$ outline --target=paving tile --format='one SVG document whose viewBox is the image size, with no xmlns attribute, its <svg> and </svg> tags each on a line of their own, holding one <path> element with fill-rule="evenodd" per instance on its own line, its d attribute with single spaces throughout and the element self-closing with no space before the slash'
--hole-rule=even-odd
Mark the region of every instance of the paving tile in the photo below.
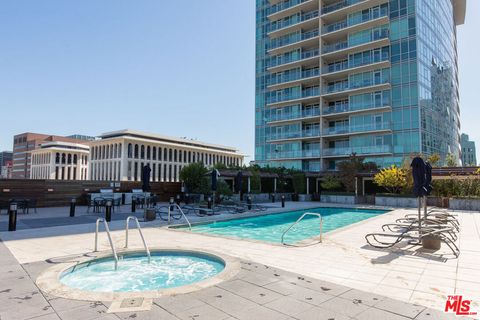
<svg viewBox="0 0 480 320">
<path fill-rule="evenodd" d="M 370 308 L 356 316 L 355 319 L 360 320 L 407 320 L 412 319 L 402 316 L 386 311 L 378 309 L 372 308 Z"/>
<path fill-rule="evenodd" d="M 428 308 L 424 310 L 414 319 L 417 320 L 450 320 L 457 319 L 456 315 L 446 313 L 443 311 Z"/>
<path fill-rule="evenodd" d="M 310 309 L 314 307 L 307 303 L 299 301 L 295 299 L 288 297 L 283 297 L 276 300 L 265 305 L 264 306 L 282 313 L 293 317 Z"/>
<path fill-rule="evenodd" d="M 188 294 L 186 295 L 169 296 L 156 299 L 154 300 L 154 304 L 172 313 L 177 313 L 185 311 L 192 308 L 201 306 L 206 303 L 196 298 L 193 296 Z"/>
<path fill-rule="evenodd" d="M 59 316 L 63 319 L 74 320 L 93 320 L 106 315 L 107 308 L 103 304 L 99 303 L 95 303 L 90 305 L 69 309 L 62 311 L 57 312 Z"/>
<path fill-rule="evenodd" d="M 279 320 L 294 319 L 289 316 L 263 306 L 258 306 L 249 309 L 245 309 L 235 314 L 235 319 L 246 320 Z"/>
<path fill-rule="evenodd" d="M 425 309 L 425 307 L 396 300 L 390 298 L 384 299 L 386 300 L 381 301 L 373 307 L 375 308 L 387 311 L 411 318 L 414 318 Z"/>
<path fill-rule="evenodd" d="M 61 320 L 59 316 L 55 313 L 51 313 L 49 314 L 40 316 L 36 316 L 32 318 L 28 319 L 29 320 Z"/>
<path fill-rule="evenodd" d="M 296 318 L 300 320 L 348 320 L 353 319 L 349 317 L 327 309 L 325 309 L 318 307 L 314 307 L 304 312 L 297 315 Z"/>
<path fill-rule="evenodd" d="M 280 280 L 278 277 L 271 276 L 267 276 L 250 272 L 249 272 L 245 275 L 239 277 L 243 280 L 260 286 L 263 286 L 270 283 L 276 282 Z"/>
<path fill-rule="evenodd" d="M 104 305 L 100 302 L 95 302 L 76 300 L 66 299 L 60 298 L 50 299 L 49 302 L 50 304 L 56 312 L 68 311 L 69 310 L 82 307 L 84 308 L 89 307 L 93 308 L 97 305 Z"/>
<path fill-rule="evenodd" d="M 352 289 L 340 295 L 339 297 L 350 300 L 354 301 L 358 301 L 368 306 L 373 306 L 381 301 L 385 299 L 385 297 L 380 295 L 354 289 Z"/>
<path fill-rule="evenodd" d="M 283 295 L 289 295 L 293 293 L 297 290 L 298 290 L 298 286 L 288 282 L 283 281 L 279 281 L 279 282 L 272 283 L 264 286 L 266 288 L 270 290 L 274 291 Z"/>
<path fill-rule="evenodd" d="M 211 300 L 208 303 L 208 304 L 232 316 L 237 317 L 245 314 L 245 312 L 258 306 L 258 304 L 250 300 L 244 298 L 237 295 L 227 295 Z"/>
<path fill-rule="evenodd" d="M 189 320 L 195 319 L 196 320 L 221 320 L 226 319 L 230 317 L 229 315 L 211 306 L 207 305 L 203 305 L 201 306 L 192 308 L 175 315 L 180 319 Z"/>
<path fill-rule="evenodd" d="M 160 307 L 156 305 L 152 305 L 151 311 L 131 312 L 124 312 L 115 314 L 121 319 L 128 320 L 136 319 L 134 320 L 159 320 L 157 319 L 166 320 L 178 320 L 178 318 L 173 315 Z"/>
<path fill-rule="evenodd" d="M 334 296 L 329 295 L 322 292 L 320 292 L 310 289 L 301 287 L 297 287 L 299 288 L 292 294 L 289 297 L 293 298 L 299 301 L 306 302 L 306 303 L 318 306 L 324 302 L 326 301 L 334 298 Z"/>
<path fill-rule="evenodd" d="M 343 315 L 351 317 L 354 317 L 360 313 L 368 309 L 370 307 L 357 300 L 344 299 L 339 297 L 336 297 L 332 299 L 325 302 L 320 305 L 321 308 L 330 310 Z"/>
<path fill-rule="evenodd" d="M 265 287 L 258 286 L 248 282 L 238 279 L 221 283 L 218 286 L 232 293 L 253 301 L 261 305 L 272 301 L 277 299 L 281 297 L 281 294 L 278 293 L 265 288 Z"/>
</svg>

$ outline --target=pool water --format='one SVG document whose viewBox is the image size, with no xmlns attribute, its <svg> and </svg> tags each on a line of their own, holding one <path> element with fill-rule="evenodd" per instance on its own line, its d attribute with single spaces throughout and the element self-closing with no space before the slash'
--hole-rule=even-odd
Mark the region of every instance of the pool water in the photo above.
<svg viewBox="0 0 480 320">
<path fill-rule="evenodd" d="M 94 260 L 89 263 L 84 263 L 69 269 L 61 275 L 60 280 L 64 285 L 85 291 L 104 292 L 132 292 L 157 290 L 182 286 L 201 281 L 220 273 L 225 267 L 223 261 L 203 254 L 176 252 L 152 252 L 150 264 L 146 255 L 135 254 L 123 256 L 119 261 L 117 270 L 115 272 L 113 258 Z"/>
<path fill-rule="evenodd" d="M 311 212 L 320 213 L 323 218 L 323 234 L 330 231 L 388 212 L 383 210 L 358 209 L 354 208 L 313 208 L 315 209 L 302 210 L 252 217 L 229 220 L 197 225 L 192 227 L 193 232 L 203 233 L 258 240 L 275 243 L 281 243 L 281 237 L 285 230 L 290 226 L 305 212 Z M 284 239 L 286 243 L 294 243 L 314 237 L 318 237 L 319 233 L 319 219 L 315 216 L 305 216 L 301 221 L 286 234 Z"/>
</svg>

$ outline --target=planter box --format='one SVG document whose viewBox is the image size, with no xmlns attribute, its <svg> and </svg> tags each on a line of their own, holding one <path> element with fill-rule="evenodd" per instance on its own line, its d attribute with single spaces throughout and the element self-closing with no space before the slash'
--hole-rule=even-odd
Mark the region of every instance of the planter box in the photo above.
<svg viewBox="0 0 480 320">
<path fill-rule="evenodd" d="M 407 197 L 398 197 L 380 196 L 376 196 L 375 199 L 375 205 L 379 206 L 396 207 L 417 208 L 418 206 L 418 200 L 417 198 Z"/>
<path fill-rule="evenodd" d="M 333 203 L 346 204 L 355 204 L 356 202 L 356 197 L 353 195 L 339 195 L 329 194 L 327 195 L 321 194 L 320 199 L 321 202 Z"/>
<path fill-rule="evenodd" d="M 312 201 L 312 198 L 310 194 L 299 194 L 298 197 L 299 197 L 299 201 L 303 201 L 304 202 L 308 201 Z"/>
<path fill-rule="evenodd" d="M 480 199 L 466 199 L 453 198 L 449 199 L 449 208 L 455 210 L 465 210 L 480 211 Z"/>
</svg>

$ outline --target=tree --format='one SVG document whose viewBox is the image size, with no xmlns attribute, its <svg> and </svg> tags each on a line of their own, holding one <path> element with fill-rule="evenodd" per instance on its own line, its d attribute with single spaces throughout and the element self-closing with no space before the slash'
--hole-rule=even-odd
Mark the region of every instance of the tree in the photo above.
<svg viewBox="0 0 480 320">
<path fill-rule="evenodd" d="M 250 178 L 250 189 L 252 193 L 260 193 L 261 191 L 261 181 L 260 174 L 258 170 L 252 170 L 251 172 L 252 174 Z"/>
<path fill-rule="evenodd" d="M 208 171 L 202 163 L 192 163 L 182 168 L 180 172 L 180 178 L 185 184 L 189 193 L 203 193 L 208 186 L 208 181 L 205 176 Z"/>
<path fill-rule="evenodd" d="M 341 182 L 340 182 L 336 176 L 332 175 L 327 175 L 321 183 L 321 185 L 322 189 L 329 190 L 337 190 L 341 188 L 342 186 Z"/>
<path fill-rule="evenodd" d="M 399 168 L 394 165 L 390 166 L 392 167 L 382 169 L 379 173 L 375 174 L 374 178 L 374 182 L 378 185 L 385 188 L 391 193 L 398 193 L 402 188 L 406 186 L 407 183 L 405 170 L 403 168 Z"/>
<path fill-rule="evenodd" d="M 232 196 L 233 193 L 229 186 L 225 181 L 220 179 L 220 180 L 217 181 L 217 194 L 222 195 L 228 196 Z"/>
<path fill-rule="evenodd" d="M 457 159 L 455 155 L 451 153 L 447 154 L 445 161 L 447 167 L 456 167 L 458 163 Z"/>
<path fill-rule="evenodd" d="M 436 167 L 439 162 L 441 159 L 440 155 L 438 153 L 434 153 L 427 157 L 427 161 L 431 164 L 432 167 Z"/>
<path fill-rule="evenodd" d="M 292 175 L 292 180 L 295 193 L 300 194 L 304 194 L 306 191 L 306 181 L 305 174 L 303 173 L 296 173 Z"/>
<path fill-rule="evenodd" d="M 338 164 L 339 178 L 343 185 L 344 185 L 347 192 L 355 192 L 355 178 L 359 172 L 366 171 L 372 171 L 377 170 L 377 166 L 375 163 L 371 162 L 364 163 L 364 158 L 356 156 L 354 152 L 348 160 L 343 161 Z"/>
</svg>

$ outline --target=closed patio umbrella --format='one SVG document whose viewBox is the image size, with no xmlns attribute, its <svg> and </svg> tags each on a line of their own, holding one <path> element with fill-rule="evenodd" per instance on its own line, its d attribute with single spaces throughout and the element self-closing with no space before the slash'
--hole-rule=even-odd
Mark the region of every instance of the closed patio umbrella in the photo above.
<svg viewBox="0 0 480 320">
<path fill-rule="evenodd" d="M 421 242 L 421 197 L 427 194 L 425 189 L 426 177 L 426 166 L 424 160 L 420 157 L 415 157 L 411 163 L 412 171 L 412 175 L 414 182 L 413 191 L 414 195 L 418 198 L 418 215 L 419 237 L 419 242 Z M 426 198 L 425 200 L 425 207 L 426 205 Z M 426 213 L 426 207 L 425 210 Z"/>
<path fill-rule="evenodd" d="M 148 164 L 144 166 L 142 170 L 142 188 L 143 192 L 147 192 L 150 191 L 150 174 L 151 170 L 149 166 L 149 164 Z"/>
</svg>

